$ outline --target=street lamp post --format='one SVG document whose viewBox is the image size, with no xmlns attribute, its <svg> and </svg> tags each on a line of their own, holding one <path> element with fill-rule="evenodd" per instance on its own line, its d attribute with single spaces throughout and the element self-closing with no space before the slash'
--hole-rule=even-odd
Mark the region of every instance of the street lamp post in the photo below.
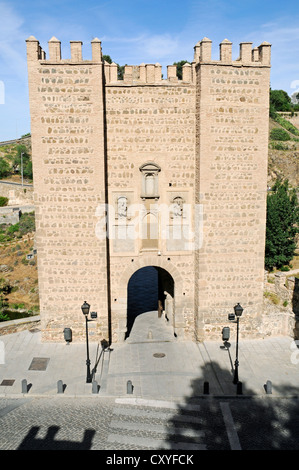
<svg viewBox="0 0 299 470">
<path fill-rule="evenodd" d="M 234 374 L 233 382 L 234 384 L 238 384 L 239 380 L 238 373 L 239 362 L 238 357 L 239 337 L 239 320 L 242 314 L 243 310 L 243 309 L 239 303 L 234 307 L 234 310 L 235 314 L 229 314 L 228 318 L 230 319 L 228 320 L 234 320 L 236 316 L 237 320 L 237 331 L 236 350 L 236 356 Z"/>
<path fill-rule="evenodd" d="M 86 362 L 87 370 L 86 383 L 91 383 L 92 381 L 92 375 L 90 369 L 90 362 L 89 351 L 88 332 L 88 321 L 91 321 L 88 319 L 89 309 L 90 311 L 90 306 L 85 300 L 84 303 L 81 307 L 81 309 L 85 317 L 86 323 L 86 342 L 87 354 L 87 358 Z M 91 312 L 91 315 L 92 319 L 97 318 L 97 313 L 95 312 Z"/>
</svg>

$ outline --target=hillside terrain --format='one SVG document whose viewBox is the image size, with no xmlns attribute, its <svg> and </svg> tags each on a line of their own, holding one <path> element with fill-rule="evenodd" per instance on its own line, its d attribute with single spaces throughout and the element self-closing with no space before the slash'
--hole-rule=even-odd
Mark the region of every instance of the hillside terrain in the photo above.
<svg viewBox="0 0 299 470">
<path fill-rule="evenodd" d="M 278 176 L 283 179 L 288 179 L 291 186 L 299 189 L 299 137 L 298 140 L 291 140 L 280 143 L 271 139 L 269 140 L 268 163 L 268 180 L 269 186 L 273 185 Z M 282 129 L 284 128 L 270 118 L 269 125 L 269 134 L 275 128 Z M 283 149 L 279 149 L 280 146 Z"/>
<path fill-rule="evenodd" d="M 9 284 L 12 290 L 6 295 L 9 305 L 9 310 L 29 310 L 33 312 L 38 311 L 39 305 L 37 270 L 36 259 L 30 260 L 26 260 L 26 255 L 31 254 L 34 246 L 34 232 L 31 232 L 18 239 L 13 240 L 8 243 L 1 245 L 0 266 L 0 277 L 5 279 Z"/>
</svg>

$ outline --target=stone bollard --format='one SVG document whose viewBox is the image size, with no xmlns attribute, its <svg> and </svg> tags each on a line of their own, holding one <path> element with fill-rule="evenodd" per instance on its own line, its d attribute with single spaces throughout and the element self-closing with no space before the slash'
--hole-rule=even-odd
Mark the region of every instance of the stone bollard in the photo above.
<svg viewBox="0 0 299 470">
<path fill-rule="evenodd" d="M 57 393 L 63 393 L 63 382 L 62 380 L 58 380 L 57 385 Z"/>
<path fill-rule="evenodd" d="M 153 339 L 152 331 L 150 329 L 148 332 L 148 339 Z"/>
<path fill-rule="evenodd" d="M 93 394 L 97 394 L 98 392 L 98 384 L 96 380 L 93 380 L 92 383 L 92 392 Z"/>
<path fill-rule="evenodd" d="M 23 394 L 27 394 L 28 393 L 28 389 L 27 380 L 25 379 L 23 379 L 21 383 L 22 391 Z"/>
<path fill-rule="evenodd" d="M 133 392 L 133 386 L 131 381 L 129 379 L 127 382 L 127 394 L 132 394 Z"/>
<path fill-rule="evenodd" d="M 272 394 L 272 382 L 269 380 L 268 379 L 265 386 L 266 394 Z"/>
</svg>

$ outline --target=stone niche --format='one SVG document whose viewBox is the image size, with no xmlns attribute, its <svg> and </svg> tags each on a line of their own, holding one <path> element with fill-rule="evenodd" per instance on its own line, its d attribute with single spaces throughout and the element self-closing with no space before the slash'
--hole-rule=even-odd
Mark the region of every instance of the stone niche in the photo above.
<svg viewBox="0 0 299 470">
<path fill-rule="evenodd" d="M 159 192 L 158 175 L 161 169 L 158 165 L 152 162 L 148 162 L 139 167 L 142 175 L 141 190 L 141 200 L 150 199 L 159 199 Z"/>
<path fill-rule="evenodd" d="M 130 214 L 130 206 L 134 201 L 134 193 L 127 191 L 121 192 L 113 193 L 112 197 L 113 205 L 113 213 L 110 214 L 110 231 L 111 229 L 110 238 L 112 239 L 113 253 L 134 253 L 135 247 L 135 238 L 134 233 L 135 227 L 132 218 L 132 214 Z"/>
</svg>

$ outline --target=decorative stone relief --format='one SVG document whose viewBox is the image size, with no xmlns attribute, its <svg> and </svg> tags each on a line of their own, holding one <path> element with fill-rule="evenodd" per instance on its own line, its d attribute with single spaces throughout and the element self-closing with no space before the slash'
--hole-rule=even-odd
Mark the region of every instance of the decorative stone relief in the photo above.
<svg viewBox="0 0 299 470">
<path fill-rule="evenodd" d="M 120 218 L 127 218 L 128 201 L 126 196 L 119 196 L 117 199 L 117 217 Z"/>
<path fill-rule="evenodd" d="M 172 199 L 172 205 L 171 218 L 175 218 L 175 219 L 184 217 L 183 216 L 183 207 L 184 201 L 182 197 L 181 196 L 177 196 Z"/>
</svg>

